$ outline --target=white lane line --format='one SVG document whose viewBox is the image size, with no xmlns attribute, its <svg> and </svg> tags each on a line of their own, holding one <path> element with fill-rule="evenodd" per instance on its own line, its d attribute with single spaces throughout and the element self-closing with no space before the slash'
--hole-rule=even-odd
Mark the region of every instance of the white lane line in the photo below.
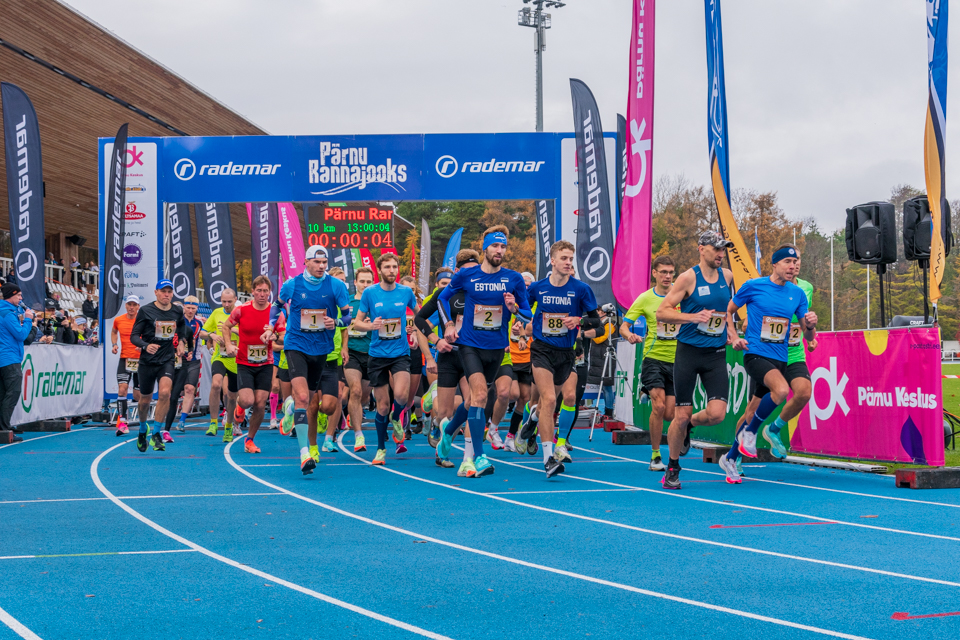
<svg viewBox="0 0 960 640">
<path fill-rule="evenodd" d="M 732 501 L 723 501 L 682 494 L 678 491 L 652 489 L 593 479 L 564 473 L 561 477 L 620 488 L 632 489 L 670 498 L 683 499 L 729 507 L 734 507 L 819 521 L 827 521 L 837 524 L 860 528 L 921 537 L 939 539 L 960 542 L 960 538 L 956 537 L 912 531 L 845 521 L 819 516 L 748 505 Z M 510 462 L 500 458 L 491 458 L 493 461 L 533 472 L 542 473 L 536 469 L 531 469 L 521 464 Z"/>
<path fill-rule="evenodd" d="M 0 620 L 21 637 L 27 640 L 42 640 L 41 638 L 1 608 L 0 609 Z"/>
<path fill-rule="evenodd" d="M 191 553 L 195 551 L 194 549 L 178 549 L 174 550 L 133 551 L 79 553 L 65 554 L 20 555 L 18 556 L 0 556 L 0 560 L 31 559 L 66 558 L 75 557 L 105 556 L 126 555 L 149 555 L 179 553 Z"/>
<path fill-rule="evenodd" d="M 98 490 L 119 507 L 138 520 L 162 534 L 196 551 L 225 564 L 325 602 L 348 610 L 361 615 L 433 640 L 453 640 L 447 637 L 374 612 L 318 592 L 240 563 L 232 559 L 220 555 L 168 530 L 144 516 L 123 502 L 105 487 L 99 478 L 98 469 L 100 461 L 112 451 L 135 440 L 131 439 L 120 443 L 106 450 L 95 459 L 90 468 L 91 477 Z M 239 469 L 231 458 L 230 463 Z M 252 475 L 240 469 L 244 474 Z"/>
<path fill-rule="evenodd" d="M 894 572 L 794 555 L 748 547 L 643 528 L 631 525 L 516 501 L 501 497 L 503 493 L 482 493 L 404 473 L 387 467 L 377 467 L 397 475 L 429 484 L 454 490 L 463 493 L 484 497 L 511 504 L 545 512 L 610 526 L 673 539 L 787 559 L 893 577 L 948 586 L 960 587 L 960 583 Z M 620 491 L 637 491 L 634 489 L 624 489 Z"/>
<path fill-rule="evenodd" d="M 864 640 L 861 637 L 752 613 L 730 608 L 653 591 L 534 563 L 446 541 L 391 525 L 340 509 L 285 489 L 260 478 L 242 468 L 233 461 L 230 450 L 233 443 L 229 443 L 224 449 L 224 455 L 230 465 L 252 480 L 308 503 L 349 518 L 398 533 L 462 551 L 514 564 L 638 594 L 709 610 L 788 627 L 805 630 L 829 636 L 854 640 Z M 364 460 L 347 451 L 358 460 Z M 492 499 L 507 500 L 496 497 Z M 420 479 L 409 475 L 413 479 Z M 467 493 L 473 492 L 462 490 Z"/>
<path fill-rule="evenodd" d="M 636 492 L 636 489 L 582 489 L 580 490 L 556 490 L 534 491 L 519 491 L 497 492 L 490 492 L 481 495 L 516 495 L 539 494 L 555 494 L 578 493 L 598 493 L 621 492 Z"/>
<path fill-rule="evenodd" d="M 265 492 L 263 493 L 243 493 L 221 494 L 198 494 L 176 495 L 151 495 L 129 496 L 118 496 L 122 500 L 157 499 L 184 498 L 213 497 L 240 497 L 259 496 L 284 495 L 284 494 L 273 492 Z M 9 504 L 55 503 L 66 502 L 105 501 L 109 498 L 64 498 L 60 499 L 45 499 L 10 501 L 0 501 L 0 505 Z"/>
<path fill-rule="evenodd" d="M 99 429 L 101 427 L 86 427 L 79 429 L 73 429 L 69 431 L 59 432 L 32 438 L 25 438 L 20 442 L 13 443 L 2 445 L 0 445 L 0 449 L 10 447 L 21 444 L 30 443 L 40 439 L 87 431 Z"/>
<path fill-rule="evenodd" d="M 946 507 L 960 509 L 960 504 L 953 504 L 919 500 L 906 498 L 856 492 L 787 482 L 749 477 L 748 481 L 766 483 L 835 493 L 887 500 Z M 577 447 L 578 450 L 647 466 L 648 462 L 623 457 L 594 450 Z M 689 472 L 713 475 L 724 477 L 724 473 L 715 472 L 686 468 L 682 469 Z M 757 468 L 763 467 L 767 465 L 750 465 L 746 468 Z"/>
</svg>

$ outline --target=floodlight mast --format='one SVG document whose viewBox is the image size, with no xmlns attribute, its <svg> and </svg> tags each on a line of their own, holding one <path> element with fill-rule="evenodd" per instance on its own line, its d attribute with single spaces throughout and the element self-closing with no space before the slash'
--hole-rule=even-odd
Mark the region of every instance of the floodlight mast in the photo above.
<svg viewBox="0 0 960 640">
<path fill-rule="evenodd" d="M 536 59 L 536 132 L 543 132 L 543 99 L 542 76 L 542 53 L 546 48 L 545 31 L 551 27 L 551 14 L 543 12 L 544 7 L 559 9 L 567 4 L 559 0 L 523 0 L 523 4 L 529 4 L 533 7 L 525 7 L 518 12 L 518 25 L 535 29 L 535 35 L 534 39 Z"/>
</svg>

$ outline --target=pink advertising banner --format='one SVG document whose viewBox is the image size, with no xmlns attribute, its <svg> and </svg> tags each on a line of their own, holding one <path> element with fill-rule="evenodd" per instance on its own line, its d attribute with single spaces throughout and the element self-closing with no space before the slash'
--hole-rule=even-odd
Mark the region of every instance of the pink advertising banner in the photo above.
<svg viewBox="0 0 960 640">
<path fill-rule="evenodd" d="M 630 74 L 626 124 L 626 176 L 620 224 L 614 248 L 612 288 L 618 303 L 624 307 L 629 307 L 641 293 L 650 288 L 651 273 L 653 152 L 654 80 L 654 46 L 655 0 L 633 0 L 633 16 L 630 49 Z"/>
<path fill-rule="evenodd" d="M 288 279 L 301 274 L 303 270 L 305 251 L 302 231 L 299 218 L 295 209 L 293 203 L 278 203 L 280 235 L 280 255 L 285 276 Z"/>
<path fill-rule="evenodd" d="M 941 350 L 939 331 L 935 328 L 904 328 L 886 330 L 819 333 L 817 349 L 807 353 L 807 364 L 811 374 L 813 393 L 808 405 L 790 426 L 790 451 L 872 460 L 943 466 L 945 461 L 942 403 Z"/>
</svg>

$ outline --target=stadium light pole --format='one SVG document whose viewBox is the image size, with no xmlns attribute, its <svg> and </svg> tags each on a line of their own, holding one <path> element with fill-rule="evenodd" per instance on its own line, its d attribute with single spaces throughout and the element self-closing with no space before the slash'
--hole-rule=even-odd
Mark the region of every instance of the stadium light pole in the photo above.
<svg viewBox="0 0 960 640">
<path fill-rule="evenodd" d="M 567 4 L 559 0 L 523 0 L 523 3 L 531 5 L 518 11 L 518 25 L 535 29 L 535 35 L 534 39 L 536 59 L 536 132 L 543 132 L 543 100 L 542 77 L 542 54 L 545 49 L 545 30 L 551 28 L 551 14 L 543 12 L 544 7 L 559 9 Z"/>
</svg>

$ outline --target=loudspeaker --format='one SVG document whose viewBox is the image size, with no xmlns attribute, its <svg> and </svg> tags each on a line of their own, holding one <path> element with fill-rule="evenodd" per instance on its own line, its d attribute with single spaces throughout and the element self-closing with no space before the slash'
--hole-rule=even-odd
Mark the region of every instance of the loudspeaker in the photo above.
<svg viewBox="0 0 960 640">
<path fill-rule="evenodd" d="M 895 213 L 894 205 L 889 202 L 869 202 L 846 210 L 847 214 L 845 240 L 849 259 L 860 264 L 891 264 L 897 261 Z"/>
<path fill-rule="evenodd" d="M 930 255 L 932 236 L 932 220 L 928 201 L 926 196 L 919 196 L 905 201 L 903 205 L 903 246 L 906 259 L 912 261 L 929 259 Z"/>
</svg>

